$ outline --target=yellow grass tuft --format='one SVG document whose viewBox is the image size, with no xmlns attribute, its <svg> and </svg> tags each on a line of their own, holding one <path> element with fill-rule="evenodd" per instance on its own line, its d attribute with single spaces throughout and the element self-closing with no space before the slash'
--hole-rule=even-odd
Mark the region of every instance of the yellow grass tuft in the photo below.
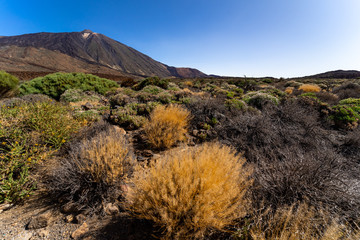
<svg viewBox="0 0 360 240">
<path fill-rule="evenodd" d="M 321 90 L 322 89 L 318 86 L 313 84 L 304 84 L 300 86 L 299 89 L 300 90 L 302 90 L 307 93 L 308 92 L 320 92 Z"/>
<path fill-rule="evenodd" d="M 190 118 L 190 112 L 180 106 L 176 105 L 170 105 L 166 106 L 160 105 L 153 110 L 150 115 L 150 119 L 149 123 L 145 127 L 145 132 L 148 140 L 151 145 L 156 148 L 169 148 L 177 143 L 177 142 L 185 140 L 185 136 Z"/>
<path fill-rule="evenodd" d="M 184 84 L 185 85 L 191 87 L 193 86 L 193 82 L 189 80 L 183 82 Z"/>
<path fill-rule="evenodd" d="M 105 132 L 101 132 L 97 137 L 90 139 L 86 139 L 81 142 L 81 148 L 74 157 L 79 168 L 83 172 L 90 173 L 95 182 L 105 182 L 110 184 L 124 179 L 128 174 L 134 164 L 134 160 L 130 152 L 129 146 L 127 144 L 124 136 L 116 130 Z"/>
<path fill-rule="evenodd" d="M 244 166 L 245 159 L 237 156 L 233 150 L 226 146 L 220 146 L 217 142 L 194 147 L 180 148 L 172 150 L 166 153 L 147 167 L 139 167 L 132 178 L 133 188 L 129 190 L 126 197 L 129 211 L 139 218 L 150 220 L 164 229 L 164 239 L 194 239 L 203 237 L 208 230 L 215 229 L 221 230 L 239 217 L 244 216 L 247 212 L 247 202 L 244 196 L 252 181 L 248 179 L 252 169 Z"/>
</svg>

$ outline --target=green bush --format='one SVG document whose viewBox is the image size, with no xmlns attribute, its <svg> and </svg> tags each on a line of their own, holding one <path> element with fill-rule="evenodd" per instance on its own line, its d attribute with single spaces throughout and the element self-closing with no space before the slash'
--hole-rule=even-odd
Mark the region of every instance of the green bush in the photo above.
<svg viewBox="0 0 360 240">
<path fill-rule="evenodd" d="M 103 78 L 98 77 L 94 75 L 81 73 L 53 73 L 55 74 L 50 74 L 43 77 L 36 78 L 28 82 L 24 83 L 20 86 L 20 93 L 23 95 L 34 93 L 41 93 L 49 96 L 57 100 L 59 99 L 61 94 L 63 94 L 66 90 L 71 89 L 80 89 L 84 91 L 94 91 L 100 94 L 104 94 L 111 89 L 119 86 L 116 82 Z"/>
<path fill-rule="evenodd" d="M 168 88 L 169 80 L 167 79 L 161 79 L 158 77 L 148 77 L 150 78 L 146 78 L 139 83 L 134 86 L 133 89 L 138 91 L 149 85 L 153 85 L 161 88 L 166 89 Z"/>
<path fill-rule="evenodd" d="M 110 118 L 111 121 L 116 124 L 127 129 L 137 129 L 143 126 L 147 121 L 147 120 L 146 116 L 150 116 L 149 115 L 156 106 L 161 105 L 159 102 L 148 102 L 146 103 L 130 103 L 122 107 L 118 107 L 117 109 L 113 110 L 111 115 Z"/>
<path fill-rule="evenodd" d="M 344 105 L 337 105 L 332 108 L 333 112 L 330 118 L 334 120 L 337 125 L 345 125 L 351 124 L 356 122 L 360 119 L 360 115 L 350 106 Z"/>
<path fill-rule="evenodd" d="M 310 97 L 316 99 L 317 99 L 317 97 L 315 93 L 313 92 L 306 92 L 308 93 L 304 93 L 299 96 L 304 97 Z"/>
<path fill-rule="evenodd" d="M 247 106 L 245 102 L 241 100 L 237 99 L 228 99 L 225 101 L 225 105 L 228 109 L 232 110 L 230 109 L 246 110 Z"/>
<path fill-rule="evenodd" d="M 173 95 L 170 93 L 166 91 L 162 92 L 157 95 L 158 99 L 161 103 L 166 104 L 171 103 L 172 100 L 176 100 L 175 99 L 174 95 Z"/>
<path fill-rule="evenodd" d="M 257 108 L 262 109 L 264 105 L 269 103 L 276 104 L 276 106 L 279 102 L 278 98 L 269 94 L 261 92 L 250 92 L 244 96 L 244 101 L 248 104 Z"/>
<path fill-rule="evenodd" d="M 15 91 L 19 83 L 19 80 L 14 76 L 10 74 L 3 71 L 0 71 L 0 99 L 5 96 L 5 97 L 9 95 L 11 92 Z"/>
<path fill-rule="evenodd" d="M 346 98 L 348 99 L 341 100 L 338 105 L 335 106 L 331 109 L 333 110 L 331 115 L 330 118 L 334 120 L 336 124 L 337 125 L 341 127 L 352 128 L 353 126 L 357 126 L 357 122 L 359 121 L 360 117 L 360 99 L 352 98 Z"/>
<path fill-rule="evenodd" d="M 35 183 L 30 179 L 29 174 L 37 162 L 46 160 L 53 152 L 70 139 L 70 136 L 81 127 L 80 123 L 74 119 L 70 113 L 68 108 L 58 103 L 51 101 L 42 101 L 44 102 L 22 103 L 12 106 L 0 106 L 0 203 L 5 202 L 16 202 L 28 196 L 35 187 Z"/>
<path fill-rule="evenodd" d="M 360 98 L 346 98 L 348 99 L 341 100 L 339 103 L 339 104 L 344 105 L 349 105 L 349 104 L 353 105 L 360 106 Z"/>
<path fill-rule="evenodd" d="M 142 89 L 142 92 L 150 93 L 151 94 L 156 95 L 163 91 L 162 89 L 154 85 L 148 85 Z"/>
</svg>

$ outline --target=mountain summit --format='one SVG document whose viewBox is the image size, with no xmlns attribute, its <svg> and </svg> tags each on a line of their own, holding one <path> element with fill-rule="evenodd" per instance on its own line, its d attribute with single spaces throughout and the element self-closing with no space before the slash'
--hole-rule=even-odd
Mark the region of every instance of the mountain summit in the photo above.
<svg viewBox="0 0 360 240">
<path fill-rule="evenodd" d="M 134 76 L 185 77 L 203 77 L 207 75 L 195 69 L 187 68 L 178 68 L 169 66 L 154 60 L 148 56 L 134 49 L 104 35 L 87 29 L 80 32 L 50 33 L 45 32 L 15 36 L 3 37 L 0 38 L 0 69 L 7 71 L 76 71 Z"/>
</svg>

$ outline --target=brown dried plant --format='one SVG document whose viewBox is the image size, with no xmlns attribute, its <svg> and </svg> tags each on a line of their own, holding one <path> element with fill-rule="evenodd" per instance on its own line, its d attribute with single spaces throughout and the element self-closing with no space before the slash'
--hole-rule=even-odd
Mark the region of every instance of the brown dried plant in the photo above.
<svg viewBox="0 0 360 240">
<path fill-rule="evenodd" d="M 164 149 L 169 148 L 176 144 L 177 142 L 185 140 L 185 135 L 187 132 L 188 125 L 190 118 L 190 112 L 186 109 L 180 106 L 171 104 L 172 105 L 165 106 L 161 105 L 156 107 L 150 114 L 150 119 L 149 123 L 145 127 L 145 132 L 149 143 L 154 147 L 160 149 Z"/>
<path fill-rule="evenodd" d="M 302 90 L 307 93 L 308 92 L 320 92 L 321 90 L 322 89 L 318 86 L 313 84 L 304 84 L 300 86 L 299 89 L 300 90 Z"/>
<path fill-rule="evenodd" d="M 249 177 L 252 171 L 250 167 L 244 166 L 245 159 L 236 155 L 232 149 L 226 146 L 222 146 L 217 143 L 209 143 L 195 147 L 188 147 L 184 149 L 177 148 L 166 153 L 147 167 L 139 167 L 132 178 L 133 187 L 129 190 L 126 197 L 128 208 L 132 214 L 139 218 L 152 221 L 164 230 L 163 239 L 198 239 L 203 237 L 212 229 L 222 230 L 236 219 L 243 216 L 247 213 L 248 202 L 244 196 L 252 182 Z"/>
<path fill-rule="evenodd" d="M 84 139 L 81 143 L 81 149 L 72 154 L 81 172 L 87 172 L 91 174 L 93 180 L 97 182 L 101 182 L 103 181 L 109 184 L 117 182 L 127 176 L 128 173 L 134 162 L 134 160 L 131 155 L 129 147 L 124 137 L 117 131 L 113 130 L 114 131 L 102 132 L 96 137 L 91 139 Z"/>
</svg>

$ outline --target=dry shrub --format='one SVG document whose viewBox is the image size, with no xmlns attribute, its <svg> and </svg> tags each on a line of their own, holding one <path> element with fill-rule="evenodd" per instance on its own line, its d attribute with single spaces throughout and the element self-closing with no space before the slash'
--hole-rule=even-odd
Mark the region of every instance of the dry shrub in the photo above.
<svg viewBox="0 0 360 240">
<path fill-rule="evenodd" d="M 333 93 L 336 94 L 339 98 L 341 100 L 349 98 L 358 98 L 360 94 L 360 85 L 356 83 L 348 82 L 346 83 L 345 83 L 340 86 L 333 89 Z"/>
<path fill-rule="evenodd" d="M 134 187 L 127 194 L 128 208 L 136 217 L 152 221 L 163 229 L 165 239 L 192 239 L 201 238 L 212 229 L 222 230 L 236 219 L 246 214 L 248 203 L 244 196 L 251 183 L 249 176 L 251 169 L 244 166 L 245 159 L 236 155 L 232 149 L 226 146 L 221 146 L 216 142 L 199 146 L 173 150 L 166 153 L 156 161 L 152 162 L 149 167 L 140 168 L 134 174 L 132 181 Z"/>
<path fill-rule="evenodd" d="M 324 205 L 334 214 L 348 219 L 359 218 L 360 211 L 353 209 L 360 209 L 360 189 L 353 187 L 359 181 L 358 166 L 356 162 L 344 157 L 339 152 L 339 139 L 345 138 L 335 131 L 325 129 L 322 125 L 317 105 L 312 105 L 302 99 L 290 99 L 276 106 L 268 106 L 259 114 L 247 113 L 232 115 L 215 103 L 208 100 L 207 104 L 200 102 L 195 105 L 188 105 L 194 117 L 192 126 L 208 121 L 207 118 L 215 117 L 219 122 L 213 126 L 211 137 L 219 139 L 223 143 L 234 146 L 238 151 L 244 153 L 244 157 L 250 162 L 256 163 L 254 178 L 253 203 L 264 202 L 265 206 L 275 209 L 284 205 L 290 205 L 295 202 L 304 200 L 306 198 L 310 199 L 312 206 Z M 351 149 L 355 146 L 349 141 L 348 154 L 358 159 L 357 151 Z"/>
<path fill-rule="evenodd" d="M 188 80 L 186 81 L 185 81 L 182 83 L 186 86 L 191 87 L 194 85 L 192 81 Z"/>
<path fill-rule="evenodd" d="M 95 138 L 88 140 L 86 139 L 81 142 L 81 148 L 70 156 L 78 163 L 79 170 L 90 174 L 92 178 L 95 182 L 101 182 L 103 181 L 110 184 L 117 182 L 125 177 L 129 172 L 129 167 L 131 167 L 133 160 L 130 156 L 130 151 L 125 142 L 125 138 L 121 138 L 119 133 L 115 131 L 110 131 L 107 133 L 101 133 Z"/>
<path fill-rule="evenodd" d="M 95 126 L 100 131 L 95 134 L 96 131 L 89 129 L 90 134 L 80 134 L 84 136 L 88 135 L 89 137 L 73 143 L 69 144 L 66 149 L 59 158 L 57 163 L 50 169 L 49 182 L 49 188 L 51 193 L 56 197 L 66 198 L 67 202 L 72 202 L 79 209 L 91 210 L 93 212 L 99 212 L 103 203 L 116 201 L 121 193 L 121 185 L 131 172 L 135 161 L 130 151 L 130 149 L 124 135 L 111 126 L 103 123 L 103 127 Z"/>
<path fill-rule="evenodd" d="M 319 209 L 318 210 L 304 203 L 299 204 L 294 204 L 288 207 L 284 207 L 277 210 L 275 214 L 270 214 L 266 216 L 266 214 L 258 216 L 258 220 L 255 225 L 250 231 L 251 239 L 258 240 L 306 240 L 310 239 L 329 240 L 334 240 L 341 239 L 354 240 L 359 239 L 360 235 L 359 229 L 353 229 L 350 227 L 340 223 L 334 219 L 331 218 L 326 211 Z"/>
<path fill-rule="evenodd" d="M 161 149 L 169 148 L 174 145 L 178 142 L 184 140 L 187 132 L 188 123 L 190 119 L 190 112 L 180 106 L 176 105 L 170 105 L 166 106 L 160 105 L 153 110 L 150 115 L 150 119 L 149 123 L 145 126 L 145 130 L 146 136 L 149 142 L 153 147 Z"/>
<path fill-rule="evenodd" d="M 313 84 L 305 84 L 301 85 L 298 89 L 303 91 L 306 92 L 320 92 L 321 90 L 322 89 L 318 86 Z"/>
<path fill-rule="evenodd" d="M 252 192 L 253 200 L 255 205 L 262 202 L 268 207 L 275 209 L 298 202 L 306 201 L 312 206 L 319 208 L 323 206 L 327 208 L 331 214 L 348 219 L 355 219 L 359 217 L 359 212 L 354 210 L 359 207 L 359 192 L 353 189 L 352 185 L 356 180 L 351 175 L 352 170 L 346 171 L 346 164 L 342 163 L 343 160 L 335 154 L 331 155 L 323 150 L 322 154 L 312 155 L 308 154 L 303 157 L 294 155 L 287 153 L 284 161 L 263 161 L 256 166 L 254 177 L 254 188 Z"/>
<path fill-rule="evenodd" d="M 285 90 L 286 93 L 288 94 L 292 94 L 293 93 L 294 87 L 287 87 Z"/>
<path fill-rule="evenodd" d="M 339 97 L 336 95 L 332 93 L 328 92 L 323 91 L 325 92 L 320 92 L 316 93 L 316 97 L 321 101 L 327 103 L 331 105 L 334 105 L 338 103 L 339 101 Z"/>
</svg>

